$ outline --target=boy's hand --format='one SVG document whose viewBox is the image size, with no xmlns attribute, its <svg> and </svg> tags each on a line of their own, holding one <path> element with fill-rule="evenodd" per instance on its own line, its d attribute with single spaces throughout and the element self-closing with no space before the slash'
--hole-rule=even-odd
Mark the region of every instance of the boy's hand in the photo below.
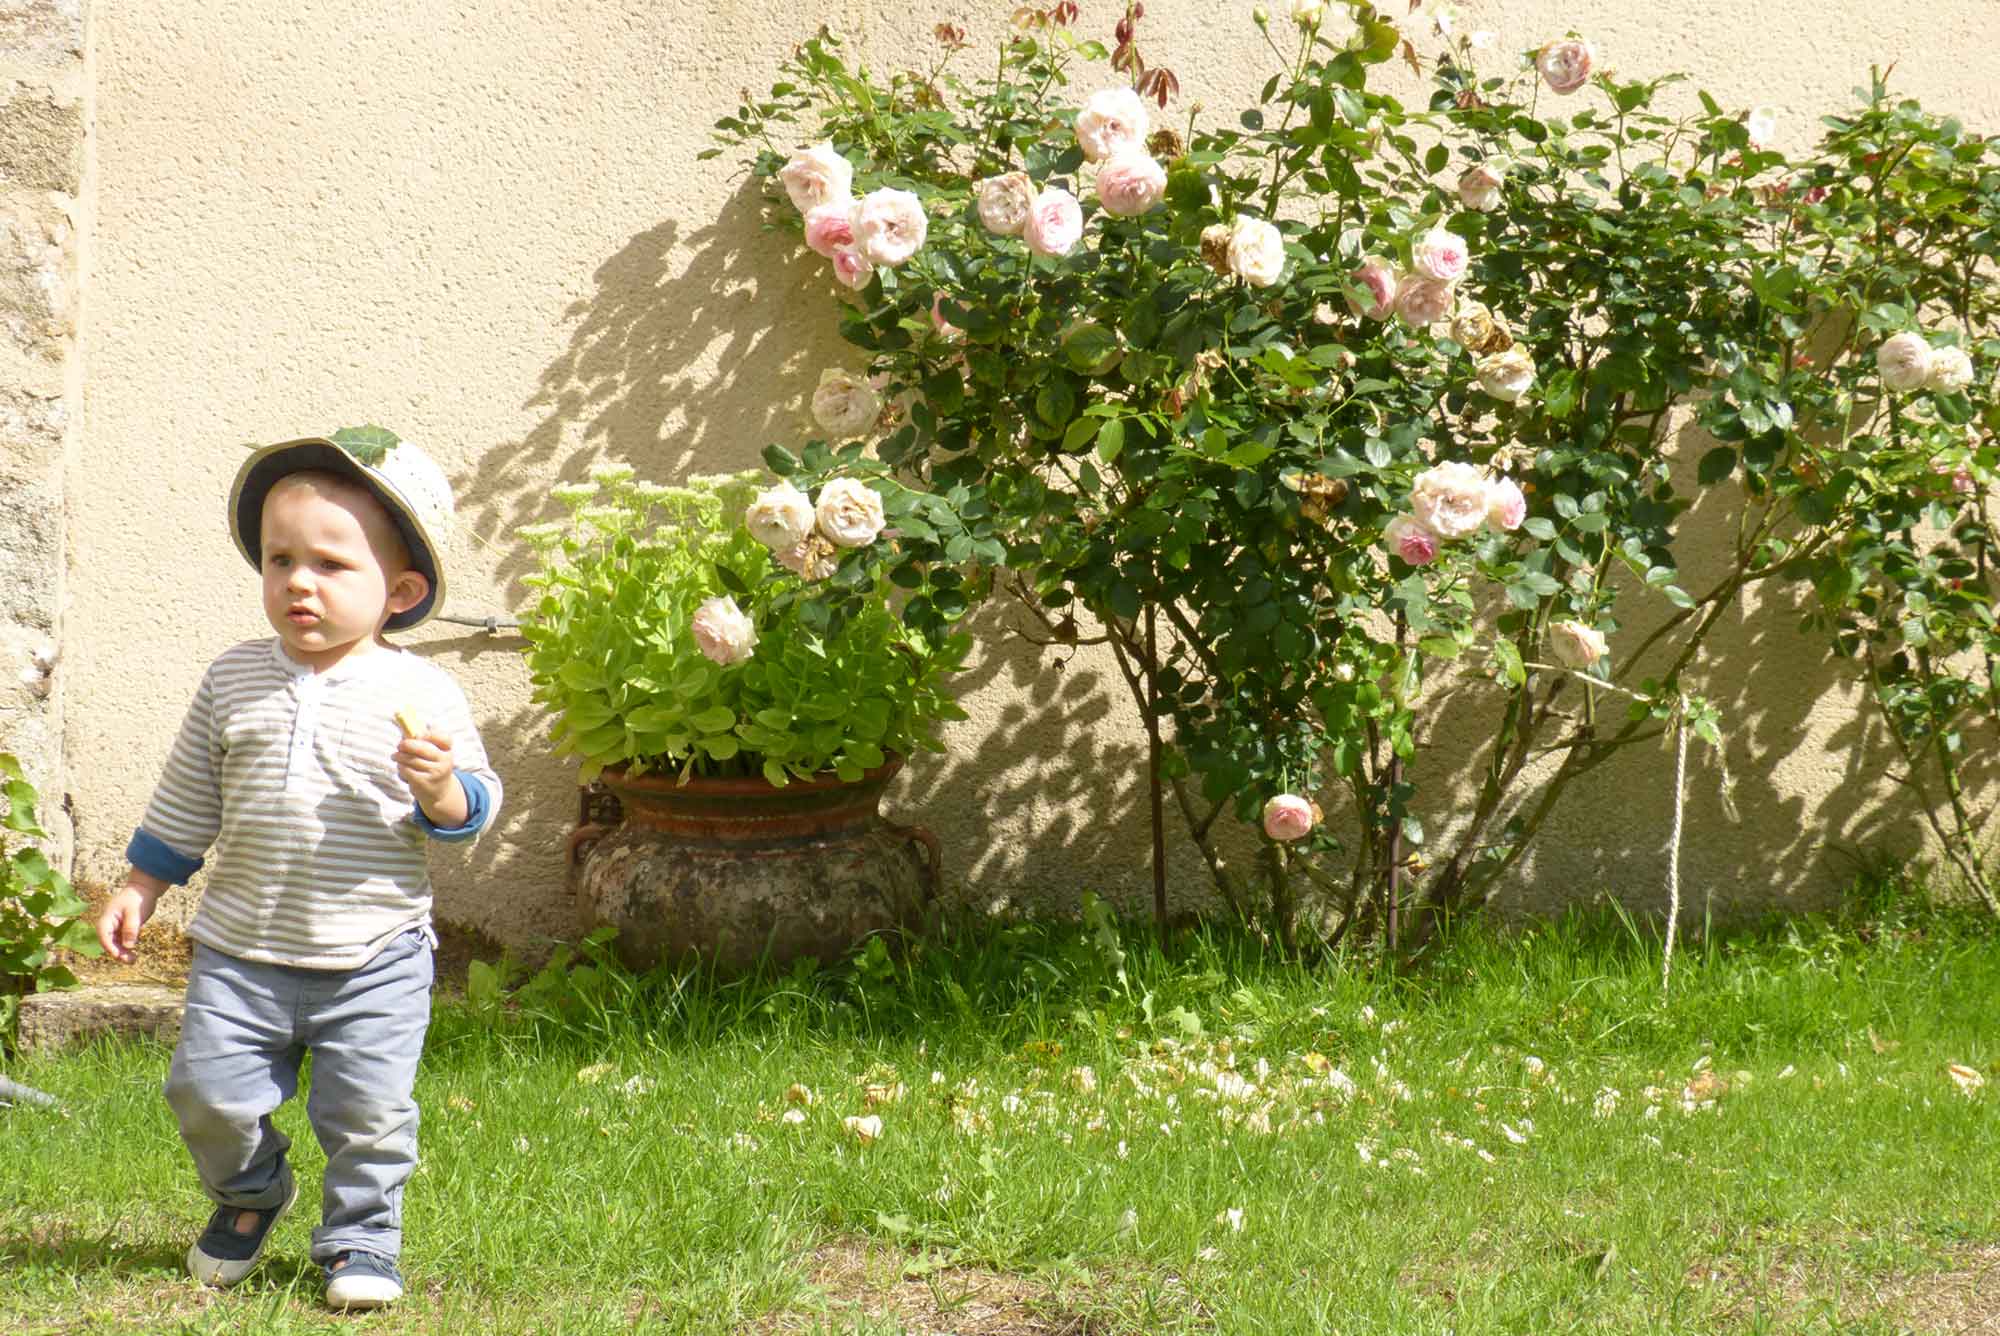
<svg viewBox="0 0 2000 1336">
<path fill-rule="evenodd" d="M 150 917 L 166 884 L 134 869 L 128 876 L 127 883 L 106 902 L 96 922 L 97 939 L 108 955 L 122 963 L 132 963 L 136 958 L 135 946 L 142 927 Z"/>
<path fill-rule="evenodd" d="M 431 732 L 421 736 L 405 737 L 398 745 L 394 757 L 398 772 L 432 823 L 444 829 L 463 825 L 469 813 L 464 791 L 456 778 L 451 754 L 452 744 L 448 736 Z"/>
</svg>

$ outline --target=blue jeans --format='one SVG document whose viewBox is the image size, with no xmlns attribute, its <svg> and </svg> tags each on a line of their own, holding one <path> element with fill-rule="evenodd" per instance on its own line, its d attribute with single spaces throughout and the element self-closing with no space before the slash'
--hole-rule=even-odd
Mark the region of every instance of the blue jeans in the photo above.
<svg viewBox="0 0 2000 1336">
<path fill-rule="evenodd" d="M 417 1162 L 418 1111 L 412 1089 L 430 1013 L 434 940 L 426 928 L 399 934 L 368 963 L 350 971 L 314 970 L 244 961 L 200 945 L 195 946 L 182 1029 L 164 1089 L 206 1193 L 221 1206 L 268 1210 L 283 1201 L 290 1189 L 289 1139 L 272 1124 L 271 1111 L 296 1093 L 302 1057 L 310 1049 L 314 1065 L 306 1112 L 327 1158 L 322 1195 L 322 1225 L 312 1233 L 311 1258 L 322 1263 L 340 1252 L 359 1249 L 395 1259 L 401 1250 L 401 1193 Z"/>
</svg>

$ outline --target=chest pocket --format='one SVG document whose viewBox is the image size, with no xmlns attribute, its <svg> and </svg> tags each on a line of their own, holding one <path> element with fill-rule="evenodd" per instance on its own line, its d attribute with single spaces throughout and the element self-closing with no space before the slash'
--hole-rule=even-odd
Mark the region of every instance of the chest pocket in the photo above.
<svg viewBox="0 0 2000 1336">
<path fill-rule="evenodd" d="M 330 757 L 334 770 L 355 798 L 371 804 L 384 818 L 393 822 L 409 816 L 414 800 L 395 763 L 395 750 L 403 735 L 390 713 L 390 703 L 379 699 L 366 699 L 348 702 Z"/>
</svg>

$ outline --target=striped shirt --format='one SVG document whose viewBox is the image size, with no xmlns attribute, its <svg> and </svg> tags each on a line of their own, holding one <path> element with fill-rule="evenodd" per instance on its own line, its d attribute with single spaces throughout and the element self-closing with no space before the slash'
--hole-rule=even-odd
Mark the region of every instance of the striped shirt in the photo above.
<svg viewBox="0 0 2000 1336">
<path fill-rule="evenodd" d="M 209 666 L 182 726 L 128 855 L 135 867 L 170 882 L 188 881 L 214 848 L 213 867 L 188 935 L 220 952 L 246 960 L 319 969 L 352 969 L 364 964 L 402 931 L 430 925 L 432 897 L 426 862 L 428 839 L 472 839 L 492 821 L 502 795 L 461 690 L 445 670 L 403 651 L 379 649 L 352 656 L 320 674 L 288 657 L 276 637 L 234 645 Z M 427 819 L 397 772 L 393 754 L 402 735 L 393 713 L 404 708 L 453 742 L 451 754 L 468 802 L 468 819 L 457 828 L 441 829 Z"/>
</svg>

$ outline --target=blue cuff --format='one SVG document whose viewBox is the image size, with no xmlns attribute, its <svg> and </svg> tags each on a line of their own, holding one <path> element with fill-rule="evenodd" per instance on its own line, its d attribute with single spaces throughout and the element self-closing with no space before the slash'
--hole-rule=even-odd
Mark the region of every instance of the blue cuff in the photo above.
<svg viewBox="0 0 2000 1336">
<path fill-rule="evenodd" d="M 424 812 L 420 803 L 413 804 L 414 820 L 432 838 L 447 841 L 469 840 L 479 833 L 491 814 L 491 801 L 487 790 L 482 782 L 471 774 L 453 770 L 467 801 L 467 815 L 463 824 L 449 828 L 438 827 Z"/>
<path fill-rule="evenodd" d="M 141 827 L 136 830 L 126 849 L 127 862 L 141 872 L 171 884 L 184 884 L 204 865 L 204 858 L 187 858 Z"/>
</svg>

